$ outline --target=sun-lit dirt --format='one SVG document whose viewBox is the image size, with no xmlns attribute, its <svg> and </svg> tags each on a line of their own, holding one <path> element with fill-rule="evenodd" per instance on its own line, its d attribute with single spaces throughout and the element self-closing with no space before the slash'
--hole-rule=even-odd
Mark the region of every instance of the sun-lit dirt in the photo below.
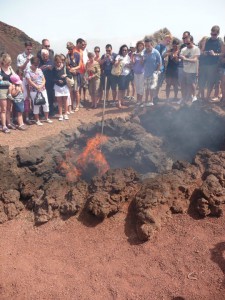
<svg viewBox="0 0 225 300">
<path fill-rule="evenodd" d="M 99 223 L 95 218 L 88 214 L 80 218 L 72 217 L 65 221 L 56 218 L 41 226 L 34 226 L 33 214 L 28 211 L 24 211 L 15 219 L 0 225 L 0 299 L 6 300 L 11 299 L 28 300 L 44 299 L 48 300 L 63 299 L 83 299 L 154 300 L 162 299 L 209 300 L 223 300 L 225 292 L 225 216 L 218 218 L 207 217 L 203 219 L 196 219 L 188 214 L 177 214 L 170 217 L 151 241 L 144 243 L 139 242 L 136 237 L 131 205 L 126 201 L 117 214 Z M 73 115 L 68 122 L 60 123 L 56 118 L 54 124 L 45 124 L 42 129 L 35 125 L 31 126 L 27 132 L 13 132 L 9 135 L 1 135 L 1 145 L 9 145 L 10 149 L 20 146 L 27 146 L 35 142 L 42 137 L 55 134 L 62 130 L 83 122 L 97 121 L 101 119 L 101 109 L 93 110 L 81 109 L 78 113 Z M 124 118 L 132 108 L 121 112 L 116 108 L 107 109 L 106 116 L 111 117 L 120 116 Z"/>
<path fill-rule="evenodd" d="M 128 207 L 124 206 L 120 213 L 96 226 L 89 220 L 85 225 L 73 217 L 66 221 L 56 219 L 40 227 L 34 227 L 28 213 L 22 214 L 18 219 L 6 223 L 0 226 L 1 242 L 0 267 L 0 299 L 133 299 L 208 299 L 224 299 L 225 285 L 225 251 L 224 230 L 225 218 L 209 218 L 202 220 L 194 220 L 188 215 L 175 215 L 163 228 L 153 241 L 142 244 L 134 244 L 129 242 L 129 236 L 132 240 L 132 220 L 126 219 Z"/>
</svg>

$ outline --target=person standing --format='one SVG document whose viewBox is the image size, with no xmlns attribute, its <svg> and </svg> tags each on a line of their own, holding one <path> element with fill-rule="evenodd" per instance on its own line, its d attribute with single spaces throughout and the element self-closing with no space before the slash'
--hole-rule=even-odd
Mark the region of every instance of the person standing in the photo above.
<svg viewBox="0 0 225 300">
<path fill-rule="evenodd" d="M 131 71 L 129 75 L 129 82 L 127 92 L 125 98 L 127 100 L 134 100 L 135 92 L 136 92 L 135 90 L 134 77 L 134 73 L 132 68 Z M 136 45 L 135 43 L 131 43 L 130 46 L 130 50 L 129 48 L 128 54 L 132 61 L 132 56 L 133 56 L 136 50 Z M 131 91 L 132 89 L 132 93 Z"/>
<path fill-rule="evenodd" d="M 32 42 L 31 41 L 27 41 L 24 43 L 25 49 L 25 51 L 17 56 L 17 66 L 19 70 L 19 71 L 23 72 L 23 78 L 22 82 L 24 97 L 25 101 L 24 102 L 24 107 L 25 123 L 29 125 L 33 124 L 32 123 L 29 118 L 31 104 L 30 99 L 30 93 L 28 85 L 26 80 L 25 77 L 26 72 L 30 69 L 31 63 L 30 64 L 31 59 L 33 56 L 32 52 L 33 48 Z"/>
<path fill-rule="evenodd" d="M 30 92 L 30 96 L 33 103 L 33 113 L 35 118 L 36 124 L 36 125 L 41 126 L 44 124 L 40 121 L 39 115 L 40 111 L 40 105 L 36 105 L 35 102 L 35 98 L 38 92 L 42 92 L 44 99 L 45 97 L 45 103 L 46 104 L 42 105 L 44 114 L 45 116 L 45 122 L 51 124 L 53 121 L 49 119 L 49 106 L 47 94 L 45 87 L 45 83 L 46 81 L 43 73 L 41 69 L 38 68 L 40 63 L 40 61 L 38 57 L 32 57 L 30 63 L 31 61 L 31 65 L 25 76 L 27 80 L 29 86 Z"/>
<path fill-rule="evenodd" d="M 52 116 L 54 115 L 54 92 L 53 88 L 54 84 L 53 85 L 52 70 L 54 65 L 54 61 L 51 59 L 50 58 L 49 54 L 50 52 L 46 49 L 42 49 L 41 52 L 41 59 L 39 67 L 42 71 L 44 75 L 46 80 L 46 84 L 45 84 L 48 96 L 49 106 L 49 115 Z"/>
<path fill-rule="evenodd" d="M 11 83 L 10 76 L 15 73 L 14 72 L 11 66 L 11 61 L 12 63 L 11 57 L 8 53 L 4 53 L 1 55 L 0 62 L 0 78 L 1 82 L 0 87 L 0 101 L 1 117 L 2 131 L 5 133 L 10 133 L 10 129 L 16 129 L 15 125 L 10 121 L 11 119 L 12 100 L 8 99 L 8 90 Z"/>
<path fill-rule="evenodd" d="M 75 103 L 75 101 L 79 100 L 80 98 L 79 90 L 81 85 L 81 76 L 79 72 L 80 56 L 81 55 L 77 52 L 73 52 L 74 46 L 75 45 L 71 42 L 67 42 L 67 46 L 68 52 L 66 56 L 66 65 L 67 71 L 71 76 L 72 80 L 70 80 L 70 84 L 68 83 L 67 82 L 70 91 L 71 105 L 71 112 L 73 111 L 73 107 Z M 76 102 L 76 104 L 75 111 L 79 111 L 79 102 Z"/>
<path fill-rule="evenodd" d="M 105 47 L 106 53 L 102 55 L 100 62 L 102 72 L 101 77 L 101 90 L 106 91 L 105 100 L 106 98 L 107 103 L 109 103 L 109 94 L 110 88 L 112 91 L 112 95 L 114 104 L 116 102 L 117 92 L 116 90 L 117 86 L 117 78 L 111 74 L 112 67 L 115 62 L 115 57 L 116 59 L 117 54 L 112 51 L 112 46 L 111 44 L 107 44 Z"/>
<path fill-rule="evenodd" d="M 158 97 L 159 91 L 162 85 L 165 78 L 166 67 L 165 64 L 165 57 L 169 46 L 172 40 L 172 36 L 170 34 L 166 34 L 163 39 L 160 43 L 156 45 L 155 49 L 160 53 L 162 62 L 160 70 L 160 75 L 159 73 L 157 87 L 155 93 L 155 98 L 158 99 Z"/>
<path fill-rule="evenodd" d="M 194 45 L 193 38 L 192 36 L 187 36 L 185 40 L 186 47 L 183 48 L 180 53 L 180 59 L 182 59 L 183 63 L 183 72 L 184 70 L 183 79 L 183 85 L 182 83 L 183 88 L 184 88 L 182 93 L 184 96 L 183 102 L 187 102 L 190 100 L 193 102 L 197 100 L 196 93 L 197 71 L 198 73 L 198 60 L 200 53 L 200 51 L 198 47 Z"/>
<path fill-rule="evenodd" d="M 84 50 L 86 46 L 86 42 L 82 38 L 78 38 L 76 42 L 76 46 L 73 49 L 74 54 L 75 52 L 79 54 L 80 56 L 79 69 L 77 69 L 77 72 L 79 72 L 81 79 L 81 84 L 79 90 L 79 95 L 76 100 L 76 108 L 79 110 L 80 107 L 83 107 L 81 103 L 80 104 L 81 94 L 81 90 L 84 85 L 85 85 L 85 81 L 84 77 L 85 73 L 85 66 L 83 56 L 83 48 Z"/>
<path fill-rule="evenodd" d="M 178 103 L 180 104 L 183 100 L 184 96 L 182 93 L 185 88 L 185 87 L 182 86 L 183 82 L 183 72 L 184 74 L 183 67 L 183 60 L 179 58 L 178 69 L 178 82 L 181 89 L 181 94 L 182 98 L 180 99 Z M 182 37 L 182 41 L 184 42 L 180 45 L 179 49 L 180 51 L 184 48 L 186 47 L 185 40 L 186 38 L 190 36 L 190 32 L 188 31 L 184 31 Z"/>
<path fill-rule="evenodd" d="M 136 45 L 136 51 L 132 56 L 131 58 L 132 62 L 132 69 L 134 73 L 134 80 L 135 88 L 137 95 L 137 105 L 141 105 L 144 92 L 144 48 L 144 42 L 142 41 L 138 41 Z"/>
<path fill-rule="evenodd" d="M 172 42 L 172 49 L 168 50 L 164 56 L 165 58 L 167 55 L 168 59 L 168 62 L 166 70 L 166 96 L 167 100 L 169 99 L 170 91 L 171 86 L 173 86 L 174 92 L 174 96 L 175 100 L 177 100 L 178 92 L 178 74 L 179 54 L 179 40 L 175 38 Z"/>
<path fill-rule="evenodd" d="M 66 70 L 61 55 L 55 55 L 54 62 L 53 74 L 53 78 L 55 94 L 56 100 L 57 98 L 59 117 L 59 121 L 68 120 L 69 120 L 68 113 L 67 115 L 68 109 L 68 103 L 69 89 L 66 82 L 66 76 L 67 78 Z M 64 116 L 63 113 L 63 108 L 64 110 Z"/>
<path fill-rule="evenodd" d="M 115 64 L 114 62 L 115 67 L 121 66 L 121 73 L 118 77 L 118 84 L 119 88 L 118 97 L 118 107 L 119 109 L 123 108 L 124 103 L 123 103 L 125 95 L 125 93 L 128 87 L 130 81 L 130 77 L 129 77 L 131 70 L 131 59 L 129 55 L 128 54 L 128 48 L 125 44 L 120 47 L 119 53 L 115 60 Z"/>
<path fill-rule="evenodd" d="M 48 39 L 43 39 L 42 42 L 42 49 L 38 51 L 37 53 L 37 57 L 39 58 L 41 66 L 43 63 L 42 59 L 41 50 L 44 49 L 45 49 L 49 51 L 49 58 L 52 62 L 54 59 L 54 52 L 51 48 L 50 50 L 50 43 Z"/>
<path fill-rule="evenodd" d="M 211 93 L 214 86 L 216 87 L 215 95 L 213 100 L 218 100 L 219 90 L 219 83 L 220 79 L 219 72 L 219 61 L 221 53 L 222 41 L 219 37 L 220 30 L 219 26 L 216 25 L 211 28 L 211 37 L 205 41 L 205 47 L 203 53 L 206 56 L 204 60 L 205 66 L 206 85 L 207 87 L 207 94 L 206 99 L 210 100 Z"/>
<path fill-rule="evenodd" d="M 97 108 L 99 94 L 100 80 L 100 66 L 98 62 L 94 60 L 94 53 L 90 52 L 88 54 L 88 61 L 86 65 L 87 78 L 88 82 L 89 93 L 91 97 L 92 105 L 91 107 L 93 108 Z"/>
<path fill-rule="evenodd" d="M 153 99 L 155 96 L 155 92 L 157 87 L 158 79 L 158 75 L 160 72 L 162 61 L 159 51 L 157 50 L 153 47 L 154 41 L 151 39 L 145 39 L 144 63 L 144 76 L 145 96 L 145 106 L 149 106 L 153 105 Z M 150 101 L 148 101 L 149 96 L 150 94 Z"/>
</svg>

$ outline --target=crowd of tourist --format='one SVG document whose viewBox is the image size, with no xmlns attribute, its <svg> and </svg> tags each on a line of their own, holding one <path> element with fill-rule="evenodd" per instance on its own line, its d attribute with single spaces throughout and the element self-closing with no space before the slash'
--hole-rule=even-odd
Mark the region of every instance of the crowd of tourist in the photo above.
<svg viewBox="0 0 225 300">
<path fill-rule="evenodd" d="M 114 52 L 111 44 L 106 45 L 104 54 L 100 55 L 100 47 L 96 46 L 93 51 L 88 51 L 86 41 L 80 37 L 75 44 L 71 42 L 66 43 L 67 54 L 55 54 L 51 47 L 48 39 L 42 39 L 42 48 L 34 57 L 32 43 L 29 41 L 25 42 L 25 51 L 17 56 L 17 71 L 11 67 L 12 60 L 8 53 L 2 53 L 0 60 L 0 111 L 2 131 L 6 134 L 15 129 L 26 130 L 31 123 L 42 127 L 44 121 L 49 124 L 53 123 L 52 116 L 58 114 L 58 121 L 69 120 L 69 115 L 78 111 L 82 108 L 81 95 L 86 101 L 88 89 L 92 109 L 97 108 L 104 95 L 106 101 L 115 103 L 119 109 L 124 108 L 124 101 L 129 98 L 136 101 L 136 105 L 142 107 L 154 105 L 160 94 L 160 90 L 165 80 L 166 86 L 166 99 L 169 99 L 172 87 L 174 94 L 174 99 L 179 104 L 189 103 L 201 99 L 205 101 L 220 101 L 221 104 L 225 103 L 225 41 L 219 37 L 220 29 L 217 25 L 211 28 L 210 37 L 204 36 L 197 46 L 191 33 L 187 31 L 183 33 L 182 42 L 169 34 L 165 35 L 160 43 L 155 46 L 153 38 L 147 38 L 129 46 L 123 44 L 120 48 L 118 54 Z M 178 98 L 179 87 L 182 97 Z"/>
</svg>

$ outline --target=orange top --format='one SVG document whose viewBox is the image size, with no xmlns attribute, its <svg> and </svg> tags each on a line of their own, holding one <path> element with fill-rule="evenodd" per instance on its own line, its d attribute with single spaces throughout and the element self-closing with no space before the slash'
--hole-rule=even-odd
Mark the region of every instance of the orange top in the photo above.
<svg viewBox="0 0 225 300">
<path fill-rule="evenodd" d="M 79 67 L 79 72 L 80 74 L 84 74 L 85 72 L 85 66 L 83 60 L 83 52 L 80 48 L 79 50 L 76 46 L 73 48 L 73 52 L 76 52 L 80 54 L 80 61 L 79 65 L 80 69 Z"/>
</svg>

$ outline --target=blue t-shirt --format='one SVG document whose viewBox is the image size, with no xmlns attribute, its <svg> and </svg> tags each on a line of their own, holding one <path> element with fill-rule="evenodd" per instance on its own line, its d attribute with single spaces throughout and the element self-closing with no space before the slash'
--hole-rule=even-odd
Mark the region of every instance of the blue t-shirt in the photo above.
<svg viewBox="0 0 225 300">
<path fill-rule="evenodd" d="M 107 58 L 105 62 L 103 63 L 102 68 L 102 72 L 106 75 L 110 75 L 111 73 L 112 68 L 114 61 L 115 63 L 115 57 L 116 59 L 117 55 L 116 53 L 112 53 L 110 58 Z M 103 56 L 102 54 L 101 60 L 105 58 L 105 53 Z"/>
<path fill-rule="evenodd" d="M 151 52 L 149 53 L 147 53 L 145 49 L 144 54 L 144 77 L 151 77 L 156 70 L 158 69 L 158 65 L 162 63 L 162 60 L 159 51 L 153 48 Z"/>
<path fill-rule="evenodd" d="M 166 53 L 167 49 L 165 45 L 159 44 L 157 45 L 156 45 L 155 49 L 158 50 L 159 54 L 160 53 L 162 61 L 162 63 L 160 71 L 163 72 L 165 71 L 165 61 L 163 55 Z"/>
</svg>

